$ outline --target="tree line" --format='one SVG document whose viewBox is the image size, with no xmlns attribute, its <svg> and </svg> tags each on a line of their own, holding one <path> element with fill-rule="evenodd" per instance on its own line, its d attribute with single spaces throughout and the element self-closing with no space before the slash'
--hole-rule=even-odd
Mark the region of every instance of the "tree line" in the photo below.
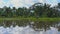
<svg viewBox="0 0 60 34">
<path fill-rule="evenodd" d="M 26 17 L 24 18 L 31 17 L 60 17 L 60 3 L 57 4 L 57 6 L 50 7 L 52 6 L 50 4 L 46 4 L 45 2 L 45 4 L 41 3 L 36 3 L 34 4 L 28 8 L 24 7 L 20 8 L 22 7 L 17 8 L 13 7 L 14 8 L 4 6 L 3 8 L 0 8 L 0 17 Z"/>
</svg>

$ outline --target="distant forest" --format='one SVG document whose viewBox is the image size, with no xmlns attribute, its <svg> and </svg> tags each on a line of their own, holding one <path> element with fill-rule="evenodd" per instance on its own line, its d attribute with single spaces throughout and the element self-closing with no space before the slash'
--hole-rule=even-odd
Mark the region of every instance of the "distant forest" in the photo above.
<svg viewBox="0 0 60 34">
<path fill-rule="evenodd" d="M 24 7 L 20 8 L 22 7 L 17 8 L 13 7 L 14 8 L 4 6 L 3 8 L 0 8 L 0 17 L 26 17 L 24 18 L 31 17 L 39 17 L 37 18 L 42 17 L 60 17 L 60 3 L 59 3 L 55 6 L 51 7 L 51 5 L 50 4 L 46 4 L 45 2 L 45 4 L 41 3 L 36 3 L 34 4 L 28 8 Z"/>
</svg>

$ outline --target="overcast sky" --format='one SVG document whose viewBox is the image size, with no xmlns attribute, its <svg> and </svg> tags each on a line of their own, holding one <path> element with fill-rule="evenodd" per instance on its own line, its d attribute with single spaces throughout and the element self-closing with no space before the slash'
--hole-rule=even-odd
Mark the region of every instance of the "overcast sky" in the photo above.
<svg viewBox="0 0 60 34">
<path fill-rule="evenodd" d="M 42 3 L 46 3 L 44 2 L 51 4 L 53 6 L 57 4 L 59 1 L 60 3 L 60 0 L 0 0 L 0 7 L 6 6 L 10 7 L 8 6 L 13 7 L 17 7 L 15 8 L 22 7 L 28 7 L 34 4 L 35 3 L 39 2 Z"/>
</svg>

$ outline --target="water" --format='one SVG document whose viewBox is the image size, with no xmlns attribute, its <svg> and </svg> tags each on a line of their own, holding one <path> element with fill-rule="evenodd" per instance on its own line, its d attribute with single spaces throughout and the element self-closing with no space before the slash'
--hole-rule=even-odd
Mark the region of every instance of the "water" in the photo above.
<svg viewBox="0 0 60 34">
<path fill-rule="evenodd" d="M 36 21 L 35 22 L 31 21 L 27 22 L 29 21 L 1 21 L 0 24 L 0 34 L 60 34 L 60 22 L 44 22 L 38 21 L 40 22 Z"/>
<path fill-rule="evenodd" d="M 60 31 L 59 33 L 58 28 L 53 27 L 49 27 L 52 29 L 45 31 L 46 30 L 40 31 L 36 31 L 28 26 L 24 27 L 18 27 L 20 26 L 11 27 L 13 26 L 5 28 L 2 26 L 0 28 L 0 34 L 60 34 Z"/>
</svg>

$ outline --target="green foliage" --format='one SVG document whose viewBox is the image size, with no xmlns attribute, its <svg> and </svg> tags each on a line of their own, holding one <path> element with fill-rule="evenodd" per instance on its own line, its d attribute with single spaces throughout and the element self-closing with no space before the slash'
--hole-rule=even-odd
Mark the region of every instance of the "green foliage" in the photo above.
<svg viewBox="0 0 60 34">
<path fill-rule="evenodd" d="M 58 3 L 58 7 L 57 5 L 55 9 L 55 5 L 54 7 L 50 7 L 51 5 L 44 3 L 46 4 L 39 3 L 35 3 L 35 4 L 30 7 L 31 8 L 21 7 L 23 8 L 19 7 L 18 9 L 14 7 L 12 8 L 4 6 L 3 8 L 0 8 L 0 17 L 26 17 L 24 18 L 31 17 L 37 17 L 35 18 L 44 17 L 60 17 L 60 12 L 57 8 L 60 7 L 60 3 Z"/>
</svg>

